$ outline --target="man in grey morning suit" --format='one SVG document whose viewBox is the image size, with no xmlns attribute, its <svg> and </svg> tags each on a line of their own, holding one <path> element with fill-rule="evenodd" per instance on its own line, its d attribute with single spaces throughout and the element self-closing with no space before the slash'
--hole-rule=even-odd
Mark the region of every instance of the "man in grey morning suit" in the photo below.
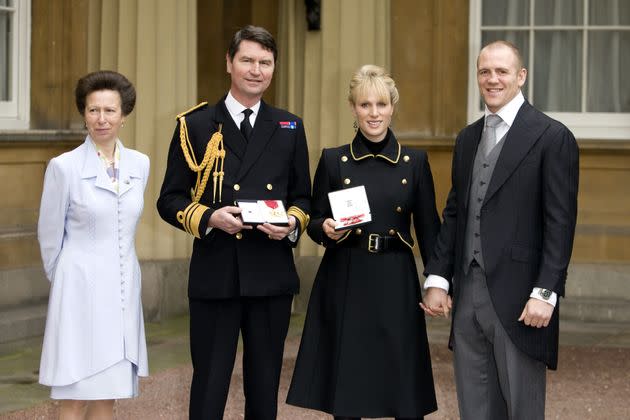
<svg viewBox="0 0 630 420">
<path fill-rule="evenodd" d="M 545 405 L 546 368 L 557 369 L 559 296 L 563 296 L 576 223 L 578 176 L 578 148 L 572 133 L 563 125 L 533 108 L 520 93 L 527 74 L 517 47 L 505 41 L 496 41 L 483 48 L 477 60 L 477 78 L 480 91 L 486 105 L 485 116 L 462 130 L 456 141 L 452 167 L 452 186 L 443 215 L 443 222 L 433 255 L 425 270 L 427 291 L 422 308 L 431 316 L 447 315 L 453 305 L 453 316 L 450 345 L 453 350 L 458 400 L 462 419 L 543 419 Z"/>
</svg>

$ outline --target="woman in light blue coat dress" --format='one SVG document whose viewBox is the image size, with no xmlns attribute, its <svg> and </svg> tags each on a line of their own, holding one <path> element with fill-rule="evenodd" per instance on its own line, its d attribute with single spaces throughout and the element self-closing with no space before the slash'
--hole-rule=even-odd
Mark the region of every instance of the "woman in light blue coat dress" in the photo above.
<svg viewBox="0 0 630 420">
<path fill-rule="evenodd" d="M 149 173 L 149 159 L 145 154 L 124 147 L 118 137 L 119 131 L 135 104 L 135 88 L 122 74 L 109 71 L 98 71 L 79 79 L 75 93 L 77 108 L 84 118 L 88 134 L 84 143 L 75 149 L 51 159 L 46 171 L 38 225 L 38 236 L 45 272 L 51 284 L 47 319 L 40 368 L 40 383 L 51 386 L 51 398 L 60 400 L 60 419 L 112 418 L 115 399 L 135 397 L 138 393 L 138 376 L 148 376 L 147 356 L 141 300 L 141 274 L 134 244 L 135 231 L 143 208 L 143 196 Z"/>
</svg>

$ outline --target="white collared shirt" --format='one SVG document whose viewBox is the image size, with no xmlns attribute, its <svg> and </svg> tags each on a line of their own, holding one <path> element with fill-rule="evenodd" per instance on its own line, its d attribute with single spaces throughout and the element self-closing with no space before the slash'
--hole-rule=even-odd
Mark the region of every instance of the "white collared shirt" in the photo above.
<svg viewBox="0 0 630 420">
<path fill-rule="evenodd" d="M 500 124 L 496 126 L 495 130 L 497 143 L 504 136 L 513 124 L 517 114 L 525 100 L 521 91 L 519 90 L 518 94 L 509 102 L 495 114 L 499 116 L 502 120 Z M 428 289 L 430 287 L 437 287 L 449 291 L 449 284 L 447 280 L 438 275 L 430 274 L 427 278 L 424 284 L 424 289 Z M 539 295 L 541 288 L 537 287 L 534 287 L 529 297 L 545 301 L 555 307 L 557 300 L 557 295 L 554 291 L 548 300 L 545 300 Z M 487 116 L 492 114 L 485 105 L 484 122 Z"/>
<path fill-rule="evenodd" d="M 231 92 L 229 92 L 225 100 L 225 104 L 227 109 L 235 123 L 237 127 L 239 127 L 244 118 L 243 111 L 248 108 L 241 104 L 232 96 Z M 261 103 L 259 100 L 256 104 L 249 108 L 253 111 L 249 118 L 252 128 L 254 127 L 256 119 L 260 109 Z"/>
<path fill-rule="evenodd" d="M 499 115 L 502 121 L 495 129 L 496 141 L 500 141 L 510 128 L 512 126 L 518 112 L 525 100 L 521 91 L 519 90 L 518 94 L 494 115 Z M 485 105 L 484 122 L 488 115 L 493 114 Z"/>
</svg>

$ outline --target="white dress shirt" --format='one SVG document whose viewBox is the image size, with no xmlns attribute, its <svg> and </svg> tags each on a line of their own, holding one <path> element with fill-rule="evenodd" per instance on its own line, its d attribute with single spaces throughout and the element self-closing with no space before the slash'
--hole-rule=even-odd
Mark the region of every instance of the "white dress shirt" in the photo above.
<svg viewBox="0 0 630 420">
<path fill-rule="evenodd" d="M 235 123 L 240 129 L 240 125 L 244 118 L 243 111 L 248 108 L 241 104 L 232 96 L 231 92 L 229 92 L 225 100 L 225 104 L 228 111 Z M 252 128 L 254 127 L 256 119 L 260 109 L 261 103 L 259 100 L 256 104 L 249 108 L 253 111 L 249 118 Z"/>
</svg>

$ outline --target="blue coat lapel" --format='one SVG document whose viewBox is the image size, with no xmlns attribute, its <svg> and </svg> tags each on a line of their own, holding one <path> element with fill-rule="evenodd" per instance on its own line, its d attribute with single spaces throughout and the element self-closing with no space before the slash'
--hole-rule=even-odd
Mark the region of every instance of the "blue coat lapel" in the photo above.
<svg viewBox="0 0 630 420">
<path fill-rule="evenodd" d="M 119 181 L 119 195 L 122 196 L 136 185 L 142 185 L 132 181 L 132 178 L 142 179 L 142 175 L 137 161 L 133 159 L 133 155 L 124 147 L 119 140 L 118 145 L 120 152 Z"/>
<path fill-rule="evenodd" d="M 84 145 L 85 153 L 84 162 L 81 174 L 82 179 L 96 178 L 95 183 L 95 187 L 109 191 L 117 195 L 118 193 L 114 187 L 102 163 L 97 154 L 97 151 L 91 139 L 89 137 L 85 140 Z"/>
<path fill-rule="evenodd" d="M 225 96 L 214 106 L 214 128 L 211 121 L 208 131 L 209 135 L 208 140 L 209 141 L 211 137 L 217 130 L 219 124 L 222 124 L 222 132 L 224 140 L 224 145 L 227 153 L 231 153 L 241 161 L 243 160 L 247 147 L 248 146 L 239 129 L 230 115 L 225 105 Z"/>
<path fill-rule="evenodd" d="M 243 160 L 236 177 L 236 182 L 239 182 L 258 159 L 259 157 L 265 149 L 273 134 L 278 127 L 278 123 L 274 120 L 268 107 L 262 100 L 260 109 L 248 144 L 246 150 Z"/>
</svg>

